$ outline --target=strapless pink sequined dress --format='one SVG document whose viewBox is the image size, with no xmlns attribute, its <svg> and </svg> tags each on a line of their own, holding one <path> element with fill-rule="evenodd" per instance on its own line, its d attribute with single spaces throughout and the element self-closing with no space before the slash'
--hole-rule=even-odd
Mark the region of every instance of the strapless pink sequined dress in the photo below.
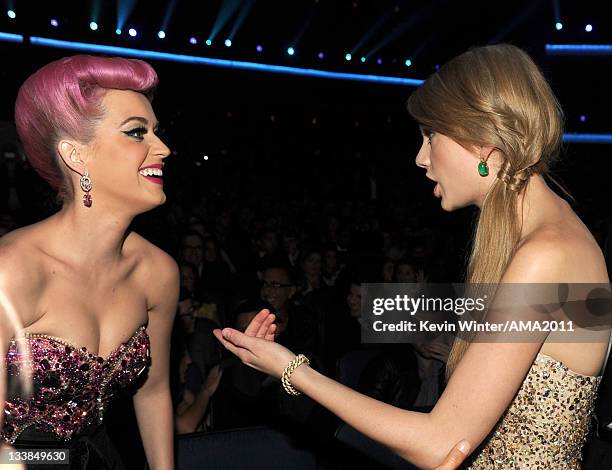
<svg viewBox="0 0 612 470">
<path fill-rule="evenodd" d="M 77 442 L 86 442 L 86 452 L 76 452 L 75 458 L 91 453 L 89 447 L 98 450 L 91 440 L 82 437 L 95 435 L 103 420 L 105 407 L 112 396 L 135 381 L 150 365 L 150 343 L 144 324 L 129 339 L 118 347 L 106 358 L 90 353 L 86 348 L 73 345 L 60 338 L 42 334 L 27 335 L 32 356 L 31 368 L 34 387 L 32 396 L 26 399 L 19 397 L 8 396 L 5 403 L 4 422 L 0 437 L 18 449 L 22 448 L 23 441 L 28 443 L 27 449 L 42 436 L 40 448 L 47 447 L 55 441 L 59 447 L 70 448 Z M 15 341 L 11 341 L 6 358 L 6 363 L 9 382 L 15 381 L 23 371 L 26 360 L 17 350 Z M 72 452 L 70 468 L 117 468 L 112 466 L 88 466 L 86 461 L 90 459 L 86 455 L 84 465 L 74 462 Z"/>
</svg>

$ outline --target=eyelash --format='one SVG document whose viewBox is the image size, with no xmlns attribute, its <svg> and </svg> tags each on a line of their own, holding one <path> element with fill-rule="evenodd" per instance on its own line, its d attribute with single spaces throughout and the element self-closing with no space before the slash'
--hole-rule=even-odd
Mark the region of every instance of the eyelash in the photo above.
<svg viewBox="0 0 612 470">
<path fill-rule="evenodd" d="M 147 130 L 147 129 L 143 127 L 140 127 L 124 132 L 127 135 L 134 138 L 141 140 L 143 139 L 143 135 L 134 135 L 135 133 L 139 133 L 146 134 Z"/>
<path fill-rule="evenodd" d="M 422 128 L 422 133 L 424 137 L 428 139 L 428 142 L 431 146 L 431 139 L 435 133 L 436 132 L 428 128 Z"/>
</svg>

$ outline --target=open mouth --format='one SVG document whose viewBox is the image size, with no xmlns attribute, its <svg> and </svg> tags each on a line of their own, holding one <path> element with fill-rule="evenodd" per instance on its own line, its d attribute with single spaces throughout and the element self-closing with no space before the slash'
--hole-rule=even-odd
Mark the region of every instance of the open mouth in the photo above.
<svg viewBox="0 0 612 470">
<path fill-rule="evenodd" d="M 158 184 L 163 184 L 163 171 L 161 167 L 157 166 L 147 167 L 139 170 L 139 174 L 149 181 Z"/>
</svg>

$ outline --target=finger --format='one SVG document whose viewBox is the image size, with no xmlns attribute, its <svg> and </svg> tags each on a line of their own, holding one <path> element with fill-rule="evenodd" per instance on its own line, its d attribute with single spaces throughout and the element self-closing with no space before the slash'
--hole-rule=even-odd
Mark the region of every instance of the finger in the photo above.
<svg viewBox="0 0 612 470">
<path fill-rule="evenodd" d="M 268 341 L 274 341 L 277 328 L 276 324 L 272 324 L 269 329 L 267 335 L 266 333 L 265 339 Z"/>
<path fill-rule="evenodd" d="M 246 334 L 232 328 L 224 328 L 221 332 L 222 337 L 233 345 L 246 350 L 252 353 L 259 343 L 258 342 L 262 339 L 246 335 Z"/>
<path fill-rule="evenodd" d="M 268 316 L 270 312 L 266 309 L 263 309 L 254 317 L 250 323 L 244 333 L 249 336 L 254 336 L 259 330 L 262 324 Z"/>
<path fill-rule="evenodd" d="M 468 441 L 462 440 L 451 450 L 444 461 L 436 470 L 454 470 L 458 468 L 469 454 L 470 449 L 470 445 Z"/>
<path fill-rule="evenodd" d="M 267 316 L 266 310 L 262 310 L 251 320 L 244 333 L 250 336 L 254 336 Z"/>
<path fill-rule="evenodd" d="M 214 336 L 220 341 L 225 348 L 234 354 L 238 357 L 244 362 L 243 355 L 245 350 L 242 348 L 236 346 L 227 340 L 223 337 L 222 330 L 216 328 L 213 332 Z"/>
<path fill-rule="evenodd" d="M 264 338 L 266 335 L 270 327 L 274 322 L 276 318 L 274 314 L 269 313 L 267 317 L 262 323 L 260 327 L 255 336 L 259 338 Z"/>
</svg>

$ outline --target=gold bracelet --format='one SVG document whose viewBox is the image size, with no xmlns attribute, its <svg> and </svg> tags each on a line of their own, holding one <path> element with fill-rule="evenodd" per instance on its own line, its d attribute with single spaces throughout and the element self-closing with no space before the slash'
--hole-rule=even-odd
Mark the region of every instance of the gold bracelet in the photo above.
<svg viewBox="0 0 612 470">
<path fill-rule="evenodd" d="M 298 391 L 290 384 L 290 377 L 295 370 L 301 365 L 310 363 L 309 359 L 303 354 L 299 354 L 296 358 L 289 363 L 285 369 L 282 375 L 281 380 L 283 387 L 288 394 L 295 396 L 297 396 L 302 393 Z"/>
</svg>

